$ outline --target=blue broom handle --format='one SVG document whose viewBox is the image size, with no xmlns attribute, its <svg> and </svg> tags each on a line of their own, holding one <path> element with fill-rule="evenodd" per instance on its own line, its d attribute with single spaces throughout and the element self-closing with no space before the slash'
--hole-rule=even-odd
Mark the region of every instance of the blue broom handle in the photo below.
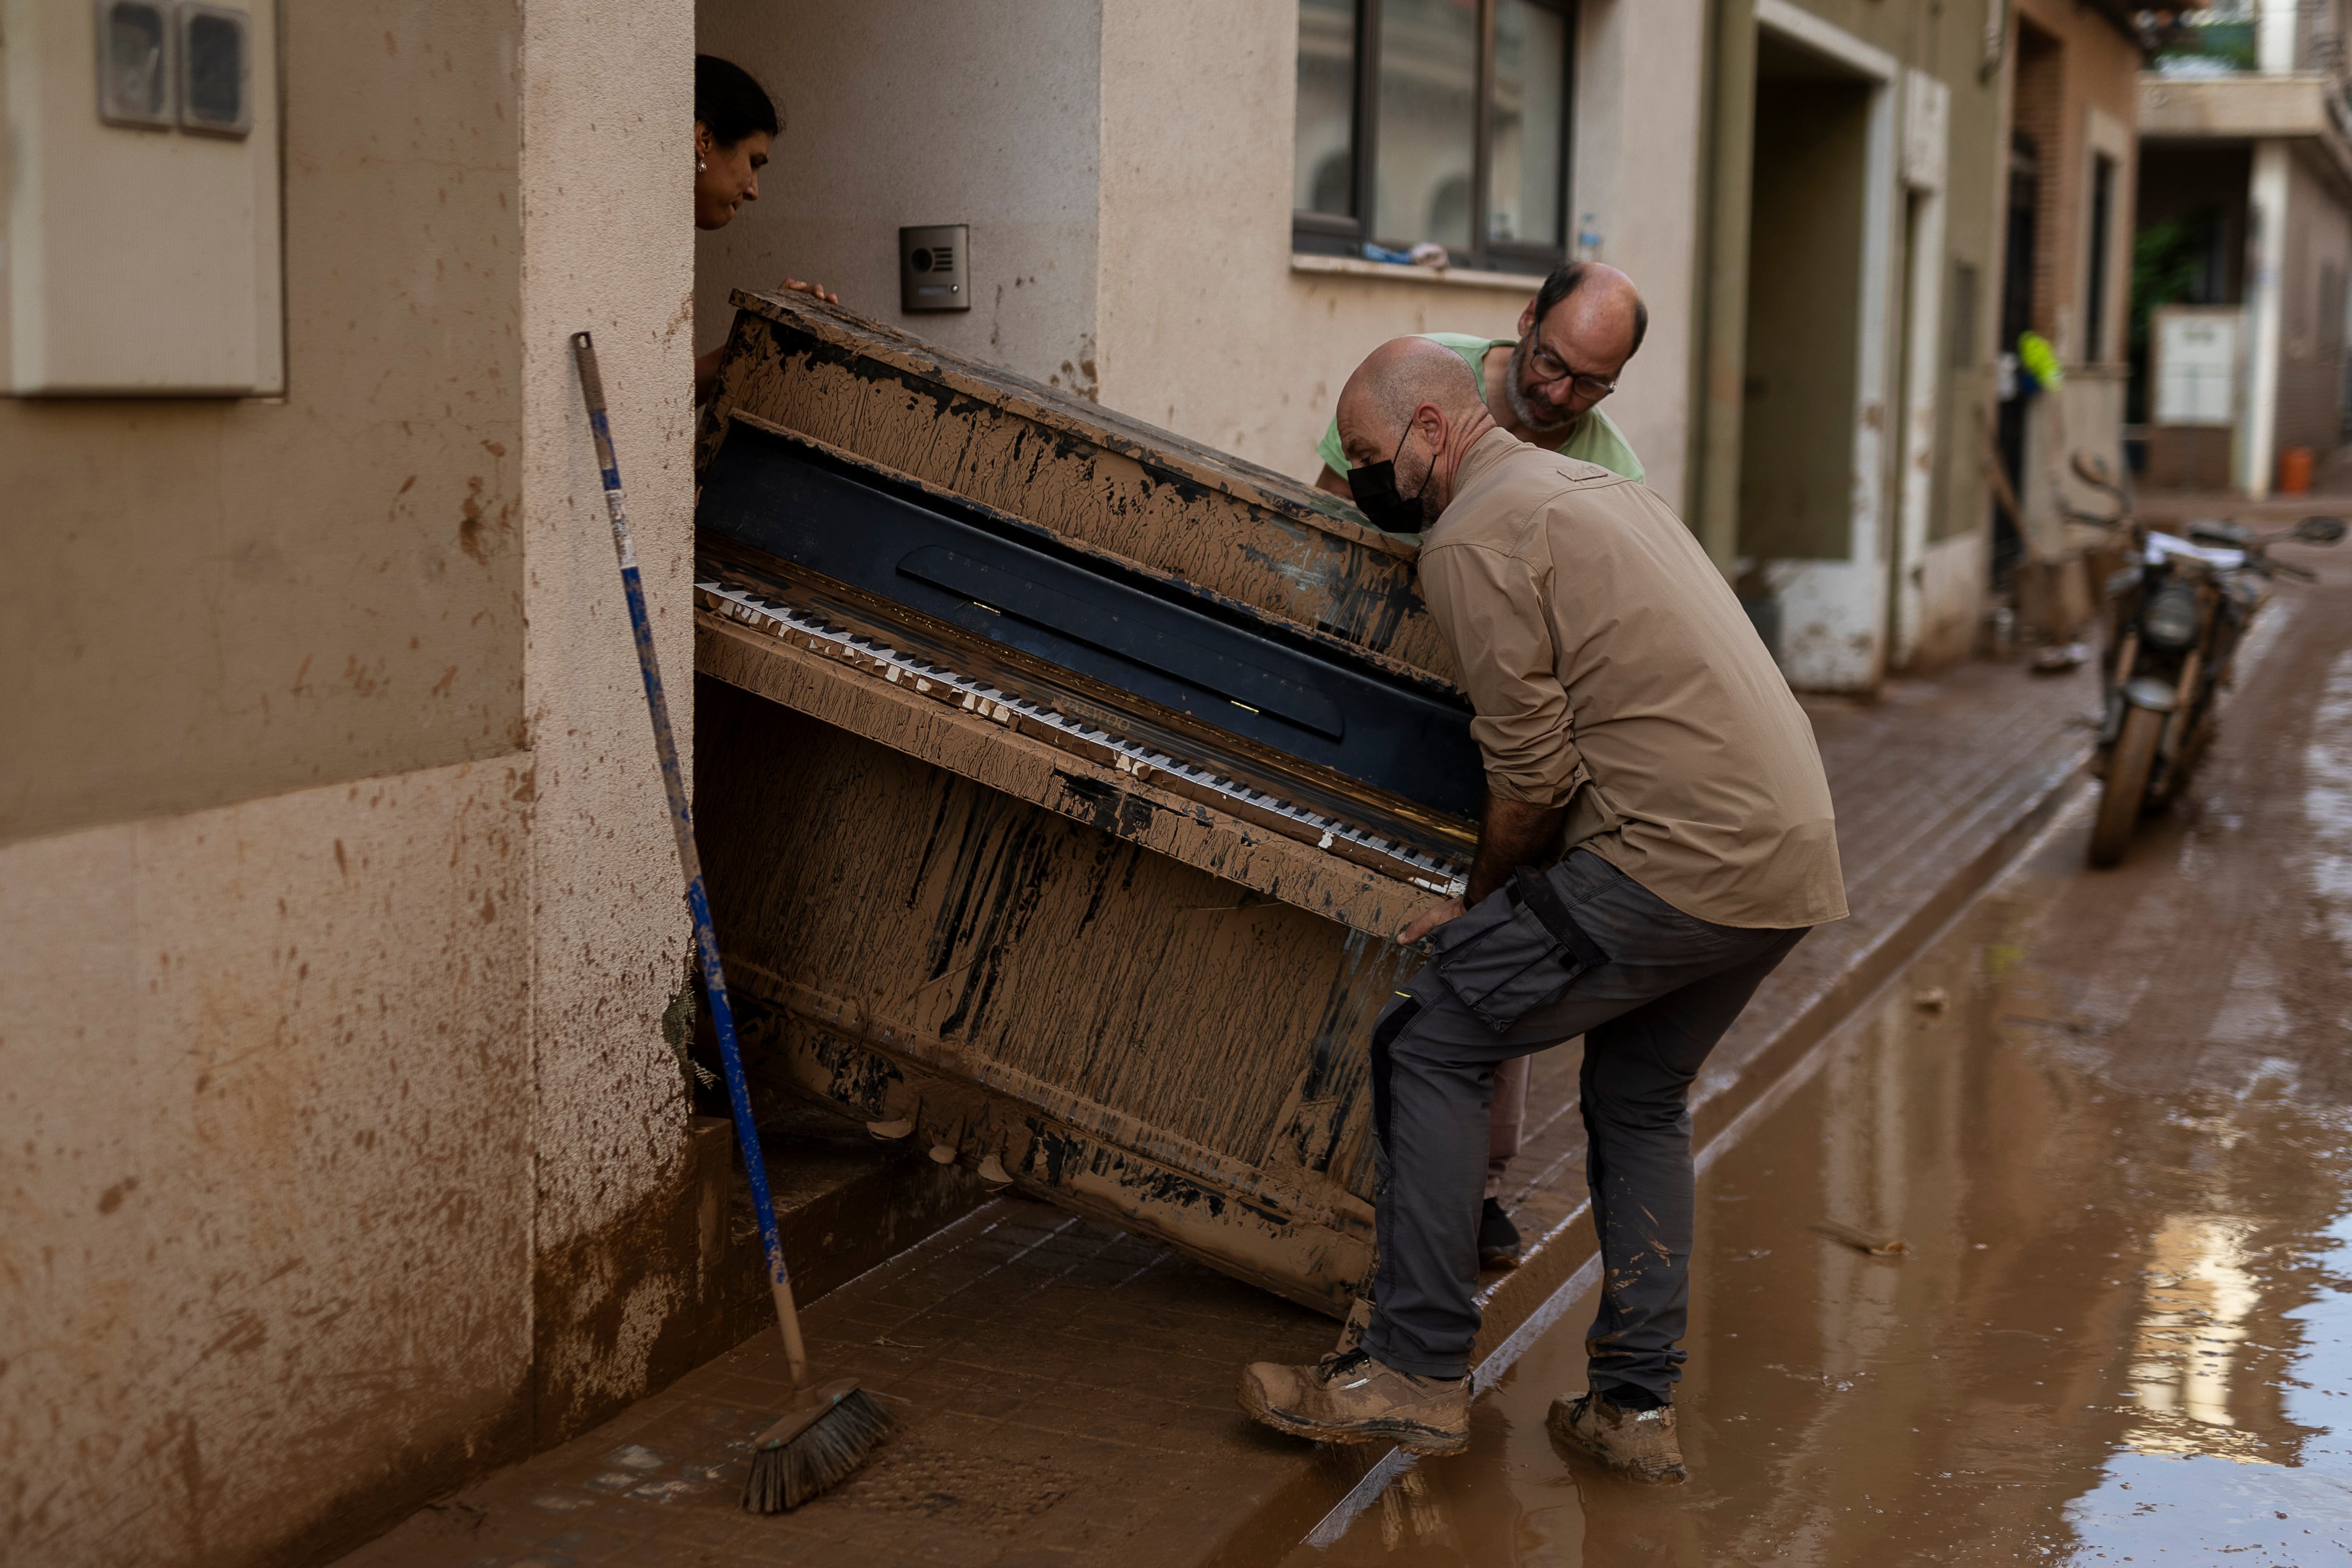
<svg viewBox="0 0 2352 1568">
<path fill-rule="evenodd" d="M 725 985 L 688 801 L 624 500 L 597 363 L 590 334 L 583 331 L 571 339 L 585 399 L 651 719 L 709 1005 L 725 1070 L 733 1119 L 752 1197 L 793 1380 L 796 1389 L 806 1384 L 806 1359 Z"/>
</svg>

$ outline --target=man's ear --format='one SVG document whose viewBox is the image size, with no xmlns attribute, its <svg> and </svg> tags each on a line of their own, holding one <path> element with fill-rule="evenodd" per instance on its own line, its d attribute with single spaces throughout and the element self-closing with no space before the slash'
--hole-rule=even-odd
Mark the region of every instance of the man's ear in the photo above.
<svg viewBox="0 0 2352 1568">
<path fill-rule="evenodd" d="M 1433 458 L 1445 450 L 1445 445 L 1450 434 L 1450 423 L 1443 410 L 1432 404 L 1424 403 L 1414 410 L 1414 422 L 1429 443 Z"/>
<path fill-rule="evenodd" d="M 1522 339 L 1526 338 L 1529 332 L 1533 331 L 1537 323 L 1537 301 L 1531 298 L 1522 312 L 1517 324 L 1517 334 Z"/>
</svg>

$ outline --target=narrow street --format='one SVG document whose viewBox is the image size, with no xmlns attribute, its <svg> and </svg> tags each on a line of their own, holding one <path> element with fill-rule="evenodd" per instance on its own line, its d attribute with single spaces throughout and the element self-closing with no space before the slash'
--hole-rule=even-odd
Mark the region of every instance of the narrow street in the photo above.
<svg viewBox="0 0 2352 1568">
<path fill-rule="evenodd" d="M 1692 1483 L 1655 1492 L 1566 1468 L 1542 1426 L 1551 1396 L 1581 1384 L 1582 1303 L 1475 1410 L 1473 1456 L 1408 1471 L 1328 1550 L 1297 1549 L 1292 1564 L 1367 1563 L 2340 1563 L 2352 1556 L 2352 564 L 2307 553 L 2323 584 L 2284 586 L 2242 659 L 2234 706 L 2187 803 L 2144 829 L 2119 871 L 2084 870 L 2087 794 L 1897 982 L 1817 1055 L 1803 1087 L 1702 1176 L 1690 1365 L 1680 1401 Z M 1822 1233 L 1824 1223 L 1908 1249 L 1879 1258 Z"/>
</svg>

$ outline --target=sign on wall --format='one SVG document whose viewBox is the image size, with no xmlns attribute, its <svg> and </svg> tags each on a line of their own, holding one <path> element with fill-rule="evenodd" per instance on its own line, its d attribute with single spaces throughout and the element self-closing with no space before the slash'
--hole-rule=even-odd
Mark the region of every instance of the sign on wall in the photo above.
<svg viewBox="0 0 2352 1568">
<path fill-rule="evenodd" d="M 2237 370 L 2243 314 L 2235 307 L 2160 307 L 2152 313 L 2155 345 L 2154 392 L 2151 423 L 2158 426 L 2229 427 L 2237 422 Z"/>
</svg>

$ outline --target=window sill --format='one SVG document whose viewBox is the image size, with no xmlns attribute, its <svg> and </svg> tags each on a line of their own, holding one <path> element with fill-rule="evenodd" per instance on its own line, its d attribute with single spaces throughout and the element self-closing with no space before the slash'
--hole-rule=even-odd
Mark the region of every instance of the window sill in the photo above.
<svg viewBox="0 0 2352 1568">
<path fill-rule="evenodd" d="M 1375 262 L 1350 257 L 1294 252 L 1289 262 L 1292 272 L 1346 276 L 1501 290 L 1532 295 L 1546 280 L 1542 274 L 1521 274 Z"/>
</svg>

